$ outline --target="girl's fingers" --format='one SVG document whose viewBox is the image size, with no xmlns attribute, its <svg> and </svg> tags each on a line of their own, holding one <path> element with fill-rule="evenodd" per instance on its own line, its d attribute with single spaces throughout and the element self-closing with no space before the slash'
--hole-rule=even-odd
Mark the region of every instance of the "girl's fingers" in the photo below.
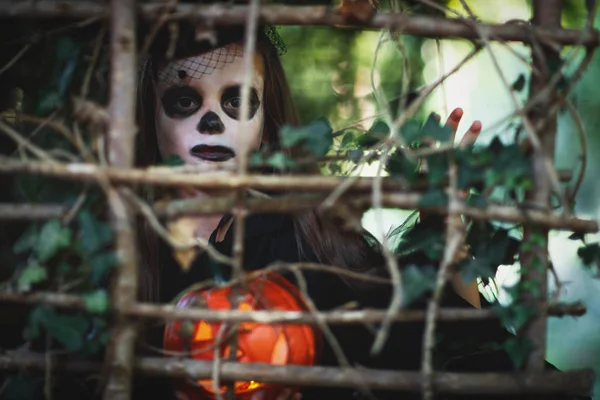
<svg viewBox="0 0 600 400">
<path fill-rule="evenodd" d="M 253 393 L 250 397 L 250 400 L 263 400 L 265 396 L 265 391 L 263 390 L 257 390 L 257 391 Z"/>
<path fill-rule="evenodd" d="M 474 121 L 469 129 L 465 134 L 461 140 L 459 146 L 462 148 L 469 146 L 471 144 L 475 143 L 481 131 L 482 127 L 482 123 L 479 121 Z"/>
<path fill-rule="evenodd" d="M 463 110 L 460 108 L 455 108 L 451 113 L 446 122 L 446 126 L 448 126 L 452 129 L 453 135 L 452 133 L 452 138 L 454 141 L 454 136 L 458 128 L 458 126 L 464 114 Z"/>
</svg>

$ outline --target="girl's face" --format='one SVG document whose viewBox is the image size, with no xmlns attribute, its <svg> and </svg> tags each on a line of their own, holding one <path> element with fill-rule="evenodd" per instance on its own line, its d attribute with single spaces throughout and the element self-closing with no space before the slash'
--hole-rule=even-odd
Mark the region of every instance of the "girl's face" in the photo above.
<svg viewBox="0 0 600 400">
<path fill-rule="evenodd" d="M 156 83 L 156 106 L 155 123 L 159 150 L 163 158 L 172 155 L 178 155 L 188 164 L 203 164 L 209 166 L 233 167 L 236 163 L 236 157 L 241 151 L 255 149 L 260 145 L 263 127 L 263 104 L 264 70 L 262 58 L 257 52 L 254 58 L 254 71 L 251 81 L 249 119 L 246 131 L 242 132 L 241 115 L 241 91 L 244 77 L 243 58 L 243 47 L 237 43 L 200 55 L 174 60 L 159 68 Z"/>
</svg>

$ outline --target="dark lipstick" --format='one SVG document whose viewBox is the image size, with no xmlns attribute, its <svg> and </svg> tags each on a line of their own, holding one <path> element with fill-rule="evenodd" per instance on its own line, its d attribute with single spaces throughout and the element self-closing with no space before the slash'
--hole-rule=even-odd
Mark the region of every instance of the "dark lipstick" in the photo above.
<svg viewBox="0 0 600 400">
<path fill-rule="evenodd" d="M 231 148 L 223 146 L 198 145 L 191 148 L 190 154 L 195 157 L 199 158 L 203 160 L 217 162 L 224 162 L 234 157 L 235 157 L 235 152 Z"/>
</svg>

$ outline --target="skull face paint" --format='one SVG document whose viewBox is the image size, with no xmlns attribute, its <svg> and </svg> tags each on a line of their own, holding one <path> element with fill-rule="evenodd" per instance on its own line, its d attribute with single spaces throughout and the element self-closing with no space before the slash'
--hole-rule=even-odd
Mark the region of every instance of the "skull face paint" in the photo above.
<svg viewBox="0 0 600 400">
<path fill-rule="evenodd" d="M 179 156 L 188 164 L 213 164 L 218 161 L 222 165 L 234 165 L 236 155 L 243 150 L 244 143 L 251 150 L 259 147 L 262 134 L 264 115 L 263 109 L 264 67 L 262 57 L 257 53 L 254 57 L 254 65 L 250 91 L 249 120 L 245 130 L 239 120 L 241 112 L 241 91 L 244 76 L 243 59 L 243 48 L 236 43 L 207 53 L 169 62 L 157 71 L 155 123 L 159 150 L 163 157 L 174 154 Z"/>
</svg>

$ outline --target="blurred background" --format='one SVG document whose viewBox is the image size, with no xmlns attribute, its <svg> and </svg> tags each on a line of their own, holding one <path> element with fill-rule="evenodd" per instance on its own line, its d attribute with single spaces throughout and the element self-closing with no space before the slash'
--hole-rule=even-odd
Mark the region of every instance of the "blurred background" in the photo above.
<svg viewBox="0 0 600 400">
<path fill-rule="evenodd" d="M 431 83 L 450 70 L 466 56 L 473 47 L 470 42 L 458 40 L 432 40 L 402 35 L 399 42 L 377 32 L 305 27 L 282 27 L 279 31 L 289 50 L 282 59 L 299 109 L 305 122 L 323 115 L 330 120 L 336 129 L 368 129 L 382 110 L 377 104 L 375 93 L 390 100 L 400 93 L 403 84 L 414 90 Z M 515 128 L 511 115 L 515 109 L 515 104 L 492 62 L 492 55 L 496 57 L 507 82 L 516 82 L 520 75 L 529 76 L 530 50 L 521 44 L 493 44 L 470 61 L 432 94 L 421 112 L 421 118 L 434 111 L 446 118 L 451 110 L 457 107 L 463 108 L 464 116 L 457 137 L 457 142 L 474 120 L 482 121 L 484 128 L 479 141 L 484 144 L 499 135 L 503 141 L 511 141 Z M 553 264 L 563 285 L 559 298 L 564 301 L 580 300 L 586 303 L 589 312 L 582 317 L 551 318 L 548 327 L 548 360 L 561 369 L 592 368 L 600 374 L 600 282 L 593 273 L 582 266 L 576 253 L 580 243 L 568 239 L 569 233 L 552 232 L 549 246 Z M 594 157 L 600 150 L 600 57 L 598 53 L 571 96 L 586 128 L 588 161 L 583 184 L 576 199 L 576 212 L 583 217 L 599 219 L 600 215 L 600 186 L 597 182 L 597 175 L 600 170 L 600 157 Z M 481 21 L 501 23 L 512 20 L 527 20 L 531 18 L 531 3 L 524 0 L 466 0 L 468 7 Z M 564 112 L 559 115 L 559 125 L 556 152 L 557 167 L 577 173 L 581 170 L 581 144 L 571 115 Z M 363 217 L 363 225 L 379 238 L 391 228 L 402 223 L 411 211 L 371 210 Z M 563 26 L 577 28 L 584 27 L 587 15 L 584 1 L 565 1 L 566 8 L 563 14 Z M 502 285 L 511 286 L 517 278 L 518 265 L 500 267 L 495 278 L 500 289 L 499 300 L 505 303 L 511 301 L 501 289 Z M 571 70 L 581 61 L 584 51 L 565 47 L 562 56 L 573 59 Z M 459 0 L 441 2 L 462 15 L 468 15 Z M 358 173 L 373 177 L 378 171 L 375 163 Z M 595 385 L 595 399 L 600 399 L 600 382 Z M 596 15 L 595 26 L 600 28 L 600 15 Z M 403 6 L 410 11 L 412 2 L 404 2 Z M 551 293 L 556 289 L 549 278 Z M 521 101 L 527 96 L 523 90 Z M 598 240 L 590 235 L 589 240 Z"/>
</svg>

